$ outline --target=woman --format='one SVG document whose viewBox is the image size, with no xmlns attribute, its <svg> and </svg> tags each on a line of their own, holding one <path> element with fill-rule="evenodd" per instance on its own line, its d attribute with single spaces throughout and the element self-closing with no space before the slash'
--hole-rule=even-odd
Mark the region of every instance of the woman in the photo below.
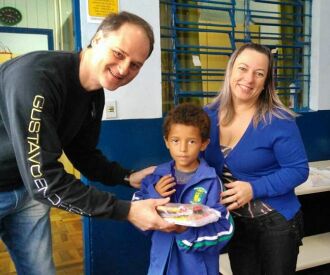
<svg viewBox="0 0 330 275">
<path fill-rule="evenodd" d="M 254 43 L 248 43 L 235 51 L 231 57 L 228 64 L 223 89 L 213 103 L 205 108 L 211 120 L 212 125 L 211 134 L 211 142 L 203 155 L 210 165 L 214 166 L 225 184 L 226 190 L 221 195 L 221 203 L 225 204 L 233 215 L 236 226 L 234 236 L 228 247 L 229 256 L 232 270 L 234 274 L 263 274 L 286 275 L 295 273 L 297 257 L 303 236 L 302 227 L 302 216 L 299 202 L 294 192 L 294 188 L 306 180 L 309 172 L 308 162 L 301 137 L 294 119 L 296 115 L 282 104 L 274 89 L 274 82 L 272 72 L 272 54 L 268 48 Z"/>
</svg>

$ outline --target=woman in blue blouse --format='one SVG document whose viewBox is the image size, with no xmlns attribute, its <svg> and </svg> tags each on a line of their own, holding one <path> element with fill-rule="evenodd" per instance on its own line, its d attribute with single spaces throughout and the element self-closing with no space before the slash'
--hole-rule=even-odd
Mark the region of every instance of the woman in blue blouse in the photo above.
<svg viewBox="0 0 330 275">
<path fill-rule="evenodd" d="M 297 258 L 303 235 L 302 228 L 302 215 L 300 209 L 300 204 L 294 192 L 294 188 L 306 180 L 309 172 L 308 163 L 303 143 L 295 121 L 296 114 L 283 105 L 275 92 L 273 76 L 272 55 L 269 49 L 258 44 L 248 43 L 235 51 L 231 57 L 228 64 L 223 88 L 214 102 L 205 108 L 211 120 L 211 142 L 207 148 L 204 156 L 210 165 L 214 167 L 225 184 L 226 190 L 221 195 L 221 203 L 225 204 L 233 215 L 236 226 L 234 236 L 228 247 L 229 256 L 232 270 L 234 274 L 249 274 L 286 275 L 295 273 Z"/>
</svg>

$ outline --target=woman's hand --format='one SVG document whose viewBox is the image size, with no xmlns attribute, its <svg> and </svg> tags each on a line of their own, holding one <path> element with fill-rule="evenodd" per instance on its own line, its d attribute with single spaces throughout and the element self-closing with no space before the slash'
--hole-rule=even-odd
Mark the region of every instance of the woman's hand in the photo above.
<svg viewBox="0 0 330 275">
<path fill-rule="evenodd" d="M 170 197 L 176 191 L 173 187 L 176 185 L 175 180 L 171 175 L 168 175 L 164 176 L 157 182 L 155 186 L 155 190 L 163 197 Z"/>
<path fill-rule="evenodd" d="M 226 205 L 228 210 L 234 210 L 241 207 L 242 206 L 249 202 L 253 199 L 253 192 L 252 187 L 249 182 L 239 181 L 235 181 L 230 183 L 224 184 L 227 189 L 226 191 L 222 192 L 220 196 L 221 196 L 220 203 Z"/>
</svg>

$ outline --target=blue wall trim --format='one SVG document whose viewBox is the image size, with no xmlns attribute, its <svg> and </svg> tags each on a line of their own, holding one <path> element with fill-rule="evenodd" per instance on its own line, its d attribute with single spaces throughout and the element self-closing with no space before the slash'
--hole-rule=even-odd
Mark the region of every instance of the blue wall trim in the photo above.
<svg viewBox="0 0 330 275">
<path fill-rule="evenodd" d="M 127 222 L 120 222 L 90 218 L 84 218 L 85 246 L 85 260 L 89 259 L 89 263 L 85 263 L 85 274 L 102 275 L 106 274 L 117 275 L 138 274 L 146 275 L 149 261 L 150 239 Z M 143 120 L 131 120 L 105 121 L 102 125 L 99 147 L 110 160 L 115 160 L 122 164 L 122 166 L 132 169 L 140 169 L 152 165 L 157 165 L 170 159 L 168 152 L 164 144 L 162 134 L 162 119 L 147 119 Z M 100 183 L 88 182 L 88 184 L 94 185 L 103 190 L 111 192 L 116 194 L 118 198 L 123 199 L 130 200 L 135 189 L 122 186 L 110 187 L 106 187 Z"/>
<path fill-rule="evenodd" d="M 80 1 L 78 0 L 72 0 L 73 14 L 73 21 L 74 39 L 74 45 L 75 51 L 79 52 L 82 49 L 81 38 L 80 11 Z"/>
<path fill-rule="evenodd" d="M 330 110 L 325 110 L 324 111 L 310 112 L 306 112 L 301 114 L 301 116 L 297 118 L 297 123 L 301 133 L 309 161 L 313 161 L 328 160 L 330 159 Z"/>
<path fill-rule="evenodd" d="M 27 28 L 11 27 L 0 27 L 0 32 L 7 33 L 12 33 L 31 34 L 37 34 L 46 35 L 47 37 L 48 46 L 48 50 L 54 50 L 53 29 L 30 28 Z"/>
</svg>

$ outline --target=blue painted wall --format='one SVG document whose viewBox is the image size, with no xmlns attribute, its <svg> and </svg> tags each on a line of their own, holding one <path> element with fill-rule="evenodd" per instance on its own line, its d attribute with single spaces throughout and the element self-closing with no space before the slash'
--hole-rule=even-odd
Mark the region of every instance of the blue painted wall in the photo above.
<svg viewBox="0 0 330 275">
<path fill-rule="evenodd" d="M 127 222 L 116 222 L 107 220 L 91 219 L 85 218 L 84 222 L 85 238 L 85 252 L 86 274 L 101 275 L 109 274 L 114 275 L 125 275 L 129 274 L 140 275 L 146 275 L 148 265 L 150 240 Z M 99 146 L 110 159 L 116 160 L 124 166 L 130 168 L 139 169 L 151 165 L 156 165 L 170 159 L 162 138 L 162 119 L 147 119 L 145 120 L 105 121 L 103 125 Z M 312 161 L 330 159 L 330 111 L 313 112 L 303 113 L 297 119 L 297 123 L 301 131 L 309 160 Z M 119 198 L 130 199 L 133 191 L 124 187 L 106 188 L 98 183 L 89 183 L 95 184 L 104 190 L 116 193 Z"/>
<path fill-rule="evenodd" d="M 130 274 L 139 275 L 143 275 L 147 273 L 149 255 L 150 241 L 147 237 L 127 222 L 118 222 L 107 220 L 84 218 L 85 265 L 86 274 L 101 275 L 109 274 L 114 275 L 125 275 Z M 135 169 L 140 169 L 152 165 L 157 165 L 170 159 L 168 152 L 164 144 L 162 134 L 162 119 L 146 119 L 144 120 L 133 120 L 107 121 L 103 122 L 99 146 L 109 159 L 118 161 L 125 167 Z M 88 182 L 90 184 L 97 185 L 100 189 L 116 193 L 118 198 L 130 200 L 135 189 L 126 188 L 122 186 L 112 187 L 105 187 L 101 184 Z"/>
<path fill-rule="evenodd" d="M 330 160 L 330 113 L 329 109 L 324 111 L 311 112 L 301 113 L 300 117 L 297 118 L 297 124 L 300 129 L 308 157 L 309 161 Z"/>
</svg>

